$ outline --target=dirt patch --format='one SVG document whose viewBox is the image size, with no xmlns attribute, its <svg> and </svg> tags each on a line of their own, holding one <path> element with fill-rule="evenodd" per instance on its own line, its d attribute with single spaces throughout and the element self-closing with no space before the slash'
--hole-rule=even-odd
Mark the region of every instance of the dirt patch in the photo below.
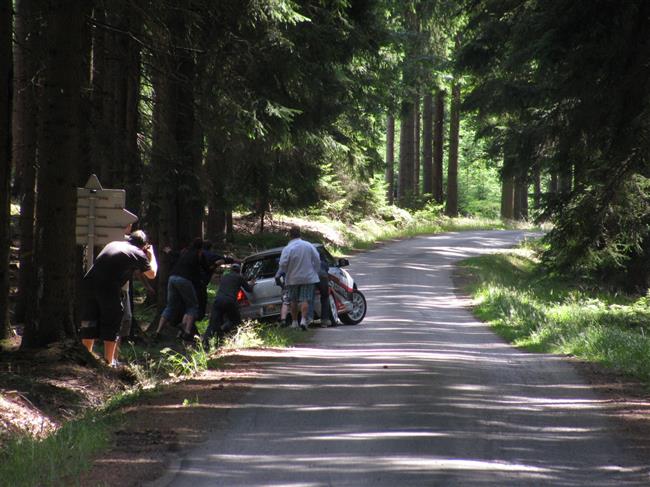
<svg viewBox="0 0 650 487">
<path fill-rule="evenodd" d="M 10 437 L 23 434 L 39 437 L 47 436 L 64 422 L 76 417 L 85 410 L 100 406 L 111 396 L 126 389 L 132 379 L 121 372 L 104 366 L 77 343 L 73 342 L 60 342 L 40 351 L 6 352 L 0 356 L 0 446 Z"/>
</svg>

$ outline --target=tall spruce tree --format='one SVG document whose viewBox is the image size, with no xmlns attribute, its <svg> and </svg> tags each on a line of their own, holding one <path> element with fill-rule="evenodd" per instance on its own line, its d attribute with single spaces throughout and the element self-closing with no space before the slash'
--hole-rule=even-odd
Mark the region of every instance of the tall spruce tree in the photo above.
<svg viewBox="0 0 650 487">
<path fill-rule="evenodd" d="M 12 45 L 12 8 L 10 0 L 0 1 L 0 335 L 5 338 L 9 333 L 9 251 L 11 242 L 10 223 L 10 200 L 11 192 L 10 188 L 11 170 L 11 132 L 13 72 Z"/>
</svg>

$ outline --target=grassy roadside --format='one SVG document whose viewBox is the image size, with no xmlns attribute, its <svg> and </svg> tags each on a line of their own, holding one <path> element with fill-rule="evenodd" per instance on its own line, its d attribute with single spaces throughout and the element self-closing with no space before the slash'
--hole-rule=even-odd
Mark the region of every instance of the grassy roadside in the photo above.
<svg viewBox="0 0 650 487">
<path fill-rule="evenodd" d="M 650 295 L 633 297 L 580 287 L 575 283 L 542 274 L 533 249 L 521 248 L 507 254 L 488 255 L 469 259 L 461 263 L 462 271 L 471 283 L 467 288 L 476 301 L 475 314 L 490 324 L 497 333 L 515 345 L 531 351 L 573 355 L 581 359 L 600 364 L 617 372 L 630 375 L 650 385 Z"/>
</svg>

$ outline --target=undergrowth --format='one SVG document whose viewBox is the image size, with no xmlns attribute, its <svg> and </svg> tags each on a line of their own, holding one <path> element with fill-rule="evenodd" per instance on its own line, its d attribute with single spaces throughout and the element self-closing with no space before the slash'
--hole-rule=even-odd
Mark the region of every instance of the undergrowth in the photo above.
<svg viewBox="0 0 650 487">
<path fill-rule="evenodd" d="M 477 303 L 475 309 L 477 316 L 490 323 L 499 334 L 516 345 L 532 351 L 567 354 L 601 364 L 615 371 L 631 375 L 650 385 L 650 294 L 643 296 L 626 296 L 588 287 L 576 282 L 544 275 L 535 256 L 534 250 L 523 248 L 514 253 L 483 256 L 465 260 L 462 265 L 473 277 L 473 283 L 469 287 Z"/>
</svg>

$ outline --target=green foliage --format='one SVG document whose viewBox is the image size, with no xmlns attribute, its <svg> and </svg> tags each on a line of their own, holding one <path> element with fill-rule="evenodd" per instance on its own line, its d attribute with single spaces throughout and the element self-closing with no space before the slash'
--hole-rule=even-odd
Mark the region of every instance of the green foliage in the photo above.
<svg viewBox="0 0 650 487">
<path fill-rule="evenodd" d="M 650 383 L 650 339 L 648 335 L 650 320 L 649 295 L 635 297 L 609 293 L 587 286 L 588 283 L 563 280 L 543 273 L 538 261 L 530 251 L 522 250 L 516 254 L 485 256 L 467 260 L 462 264 L 473 276 L 472 292 L 477 301 L 476 314 L 491 324 L 497 332 L 515 344 L 536 351 L 570 354 L 588 360 L 601 363 L 615 370 L 629 374 Z"/>
<path fill-rule="evenodd" d="M 270 347 L 287 347 L 294 343 L 304 336 L 304 332 L 280 326 L 278 323 L 264 323 L 256 321 L 247 320 L 238 326 L 235 332 L 224 339 L 223 348 L 228 349 L 256 348 L 265 346 Z"/>
<path fill-rule="evenodd" d="M 646 289 L 650 268 L 650 179 L 637 175 L 624 182 L 613 198 L 609 199 L 602 196 L 603 188 L 592 187 L 583 193 L 574 197 L 563 208 L 562 213 L 557 215 L 557 224 L 549 234 L 547 239 L 550 245 L 545 262 L 549 267 L 571 272 L 598 280 L 604 280 L 614 286 L 630 290 Z"/>
<path fill-rule="evenodd" d="M 179 352 L 167 347 L 160 351 L 162 358 L 163 367 L 172 377 L 189 376 L 194 375 L 208 368 L 208 354 L 198 338 L 193 346 L 187 348 L 184 353 Z"/>
<path fill-rule="evenodd" d="M 82 419 L 66 423 L 53 434 L 42 440 L 27 436 L 16 438 L 8 442 L 0 453 L 0 484 L 9 486 L 24 487 L 42 486 L 47 487 L 76 485 L 79 474 L 90 465 L 94 453 L 106 448 L 109 442 L 108 429 L 111 418 L 102 418 L 94 413 Z"/>
<path fill-rule="evenodd" d="M 543 218 L 552 218 L 555 227 L 549 238 L 550 248 L 544 261 L 552 272 L 569 272 L 594 279 L 608 279 L 615 285 L 647 286 L 650 267 L 643 265 L 650 253 L 650 241 L 647 237 L 647 190 L 650 112 L 647 105 L 650 73 L 645 67 L 648 45 L 640 41 L 650 24 L 647 2 L 635 1 L 618 4 L 587 1 L 562 2 L 481 0 L 468 3 L 469 28 L 465 34 L 465 45 L 458 56 L 457 65 L 473 76 L 473 84 L 465 106 L 475 110 L 481 123 L 481 132 L 489 142 L 488 151 L 504 158 L 503 175 L 532 178 L 539 170 L 554 175 L 562 183 L 545 195 Z"/>
</svg>

